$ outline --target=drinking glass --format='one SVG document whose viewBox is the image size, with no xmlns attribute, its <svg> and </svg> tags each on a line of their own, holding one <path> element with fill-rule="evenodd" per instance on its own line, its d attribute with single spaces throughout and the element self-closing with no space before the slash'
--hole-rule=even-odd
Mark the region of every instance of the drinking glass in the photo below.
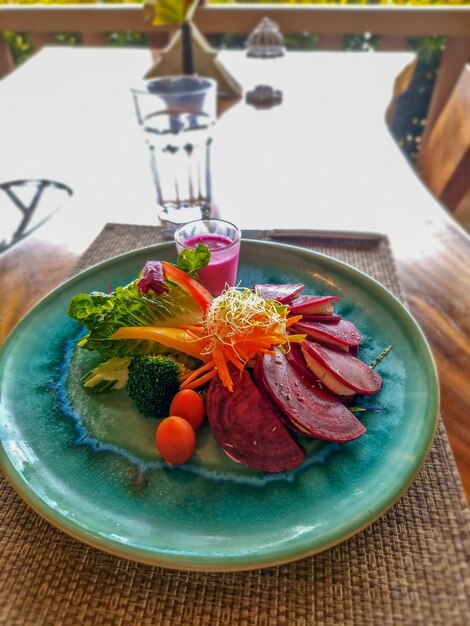
<svg viewBox="0 0 470 626">
<path fill-rule="evenodd" d="M 186 248 L 195 249 L 199 243 L 206 245 L 211 253 L 209 264 L 205 268 L 198 270 L 198 276 L 207 289 L 214 295 L 219 295 L 228 286 L 234 286 L 236 282 L 240 249 L 241 233 L 237 226 L 224 220 L 215 219 L 197 220 L 183 225 L 176 229 L 174 236 L 178 254 Z"/>
<path fill-rule="evenodd" d="M 215 81 L 209 78 L 194 76 L 174 76 L 154 79 L 145 82 L 142 87 L 132 89 L 138 121 L 143 130 L 150 153 L 150 163 L 155 185 L 159 217 L 161 221 L 176 224 L 182 224 L 195 219 L 211 217 L 212 186 L 211 181 L 211 148 L 216 117 L 217 85 Z"/>
</svg>

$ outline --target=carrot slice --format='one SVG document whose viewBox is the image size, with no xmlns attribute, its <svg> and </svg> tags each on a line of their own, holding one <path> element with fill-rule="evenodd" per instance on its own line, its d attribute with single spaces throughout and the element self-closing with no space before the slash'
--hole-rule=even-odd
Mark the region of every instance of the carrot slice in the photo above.
<svg viewBox="0 0 470 626">
<path fill-rule="evenodd" d="M 301 320 L 303 317 L 303 315 L 296 315 L 298 316 L 294 316 L 287 318 L 286 322 L 286 326 L 289 327 L 294 324 Z"/>
<path fill-rule="evenodd" d="M 213 369 L 205 374 L 187 384 L 182 385 L 179 389 L 194 389 L 201 386 L 205 384 L 217 375 L 217 370 Z"/>
<path fill-rule="evenodd" d="M 215 367 L 215 363 L 212 359 L 195 370 L 183 377 L 183 384 L 186 384 L 197 378 L 202 374 L 208 370 Z"/>
<path fill-rule="evenodd" d="M 235 367 L 241 371 L 243 371 L 245 366 L 243 362 L 237 357 L 232 348 L 228 346 L 224 346 L 223 348 L 223 352 L 226 359 L 232 363 Z"/>
<path fill-rule="evenodd" d="M 216 366 L 218 374 L 221 380 L 225 387 L 229 388 L 229 391 L 233 391 L 233 384 L 228 368 L 227 363 L 223 354 L 221 350 L 214 350 L 213 355 L 212 355 Z"/>
</svg>

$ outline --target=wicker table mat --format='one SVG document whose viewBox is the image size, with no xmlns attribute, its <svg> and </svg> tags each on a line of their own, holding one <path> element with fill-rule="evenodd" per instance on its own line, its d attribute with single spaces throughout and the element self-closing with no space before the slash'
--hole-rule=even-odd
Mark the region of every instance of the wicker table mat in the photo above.
<svg viewBox="0 0 470 626">
<path fill-rule="evenodd" d="M 166 570 L 123 560 L 84 545 L 51 526 L 25 505 L 0 476 L 0 623 L 9 626 L 17 624 L 75 626 L 80 624 L 134 626 L 225 625 L 229 626 L 388 625 L 464 626 L 470 622 L 470 552 L 469 513 L 444 430 L 441 423 L 431 452 L 420 474 L 404 497 L 382 518 L 351 539 L 323 553 L 286 565 L 248 572 L 217 574 Z M 348 262 L 375 277 L 396 295 L 401 296 L 393 261 L 386 238 L 369 241 L 332 241 L 294 238 L 283 242 L 312 248 Z M 110 224 L 102 232 L 82 258 L 77 271 L 118 253 L 164 240 L 158 228 Z M 257 239 L 265 237 L 264 233 L 250 233 Z"/>
</svg>

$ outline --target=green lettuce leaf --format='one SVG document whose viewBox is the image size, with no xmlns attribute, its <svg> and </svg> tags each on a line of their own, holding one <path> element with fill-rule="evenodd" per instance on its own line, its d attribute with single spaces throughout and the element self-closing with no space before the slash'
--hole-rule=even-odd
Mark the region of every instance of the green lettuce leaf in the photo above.
<svg viewBox="0 0 470 626">
<path fill-rule="evenodd" d="M 191 276 L 197 278 L 196 274 L 198 270 L 208 266 L 210 259 L 210 251 L 208 247 L 202 244 L 198 244 L 196 249 L 185 248 L 179 254 L 177 260 L 177 267 Z"/>
<path fill-rule="evenodd" d="M 172 327 L 182 324 L 200 324 L 202 312 L 199 306 L 182 288 L 169 284 L 169 292 L 156 296 L 152 290 L 145 294 L 138 292 L 137 279 L 125 287 L 118 287 L 112 295 L 96 291 L 89 294 L 79 294 L 73 297 L 69 306 L 68 315 L 87 328 L 90 332 L 78 342 L 79 347 L 89 350 L 97 350 L 104 358 L 173 352 L 172 350 L 150 340 L 114 340 L 109 338 L 118 328 L 130 326 L 167 326 Z"/>
</svg>

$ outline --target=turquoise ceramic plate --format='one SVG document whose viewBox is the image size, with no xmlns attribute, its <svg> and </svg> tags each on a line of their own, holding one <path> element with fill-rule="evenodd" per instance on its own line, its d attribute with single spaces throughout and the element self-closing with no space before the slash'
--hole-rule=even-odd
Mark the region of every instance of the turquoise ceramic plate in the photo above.
<svg viewBox="0 0 470 626">
<path fill-rule="evenodd" d="M 175 260 L 173 244 L 164 244 L 121 256 L 95 267 L 68 281 L 38 304 L 16 328 L 2 350 L 0 365 L 0 465 L 16 490 L 31 507 L 55 526 L 89 544 L 122 557 L 166 567 L 219 571 L 263 567 L 293 560 L 328 548 L 353 535 L 381 516 L 409 487 L 429 451 L 437 422 L 438 388 L 434 363 L 421 331 L 402 305 L 380 285 L 356 270 L 333 259 L 290 246 L 243 241 L 239 276 L 243 284 L 250 287 L 254 282 L 305 282 L 307 291 L 340 295 L 338 311 L 357 325 L 365 339 L 360 356 L 368 362 L 389 343 L 394 348 L 377 367 L 384 380 L 382 392 L 364 404 L 369 408 L 361 414 L 368 431 L 359 440 L 341 445 L 313 441 L 308 447 L 308 459 L 302 468 L 285 474 L 269 475 L 238 466 L 223 455 L 213 441 L 207 425 L 199 434 L 197 453 L 188 465 L 171 469 L 161 463 L 154 442 L 155 423 L 136 414 L 124 391 L 97 396 L 84 393 L 78 376 L 93 363 L 88 354 L 78 354 L 73 345 L 81 330 L 65 313 L 72 295 L 127 283 L 135 277 L 148 258 Z"/>
</svg>

